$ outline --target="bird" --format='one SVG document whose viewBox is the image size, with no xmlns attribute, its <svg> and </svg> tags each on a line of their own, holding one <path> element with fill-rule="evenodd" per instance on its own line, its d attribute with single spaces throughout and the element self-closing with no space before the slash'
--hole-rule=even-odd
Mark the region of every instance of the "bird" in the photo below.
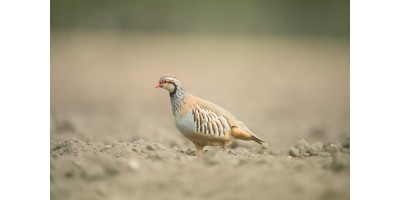
<svg viewBox="0 0 400 200">
<path fill-rule="evenodd" d="M 213 103 L 195 96 L 187 92 L 183 87 L 181 83 L 176 76 L 167 74 L 161 76 L 155 88 L 161 88 L 167 90 L 169 93 L 174 121 L 178 130 L 193 143 L 196 149 L 196 156 L 201 156 L 203 153 L 203 148 L 206 146 L 222 146 L 224 152 L 226 152 L 227 146 L 236 139 L 249 141 L 250 140 L 262 144 L 266 142 L 252 132 L 246 125 L 225 109 Z"/>
</svg>

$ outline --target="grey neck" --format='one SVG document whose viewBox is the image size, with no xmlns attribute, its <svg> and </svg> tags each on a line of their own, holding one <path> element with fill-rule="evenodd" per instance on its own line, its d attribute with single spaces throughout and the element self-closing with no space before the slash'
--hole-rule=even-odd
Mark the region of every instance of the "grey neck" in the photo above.
<svg viewBox="0 0 400 200">
<path fill-rule="evenodd" d="M 188 94 L 180 85 L 175 85 L 174 83 L 175 89 L 174 91 L 170 93 L 171 104 L 174 117 L 175 116 L 177 115 L 177 114 L 181 109 L 183 105 L 184 101 Z"/>
</svg>

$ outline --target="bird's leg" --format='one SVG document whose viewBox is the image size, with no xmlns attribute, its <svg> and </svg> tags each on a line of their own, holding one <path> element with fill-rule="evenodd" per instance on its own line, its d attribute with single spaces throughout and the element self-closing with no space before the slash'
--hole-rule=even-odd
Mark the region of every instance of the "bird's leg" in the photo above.
<svg viewBox="0 0 400 200">
<path fill-rule="evenodd" d="M 227 146 L 227 141 L 224 141 L 223 144 L 223 152 L 226 152 Z"/>
<path fill-rule="evenodd" d="M 203 153 L 203 148 L 205 147 L 197 144 L 194 144 L 196 149 L 196 156 L 198 157 L 202 155 Z"/>
</svg>

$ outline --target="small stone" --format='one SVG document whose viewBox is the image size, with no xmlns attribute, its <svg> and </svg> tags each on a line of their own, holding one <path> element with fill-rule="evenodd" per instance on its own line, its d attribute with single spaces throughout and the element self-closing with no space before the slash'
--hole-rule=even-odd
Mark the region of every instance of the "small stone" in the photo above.
<svg viewBox="0 0 400 200">
<path fill-rule="evenodd" d="M 146 146 L 146 149 L 152 151 L 156 150 L 156 149 L 153 145 L 149 144 Z"/>
<path fill-rule="evenodd" d="M 228 149 L 227 152 L 228 154 L 237 155 L 236 151 L 233 149 Z"/>
<path fill-rule="evenodd" d="M 321 142 L 317 142 L 312 145 L 311 146 L 308 151 L 311 155 L 318 155 L 323 149 L 323 144 Z"/>
<path fill-rule="evenodd" d="M 295 146 L 298 150 L 299 148 L 299 153 L 304 156 L 309 156 L 309 153 L 307 152 L 310 147 L 310 146 L 307 141 L 306 142 L 303 138 L 302 140 L 298 141 Z"/>
<path fill-rule="evenodd" d="M 295 157 L 300 157 L 301 156 L 300 151 L 298 148 L 294 147 L 290 147 L 289 151 L 289 155 Z"/>
<path fill-rule="evenodd" d="M 296 147 L 300 149 L 301 148 L 308 148 L 310 146 L 307 141 L 306 142 L 303 138 L 302 140 L 298 141 L 295 146 Z"/>
<path fill-rule="evenodd" d="M 140 169 L 140 165 L 138 161 L 131 159 L 133 160 L 129 160 L 128 162 L 128 166 L 131 170 L 136 171 L 138 171 Z"/>
<path fill-rule="evenodd" d="M 340 149 L 338 145 L 331 143 L 333 144 L 328 144 L 326 147 L 326 151 L 330 153 L 331 155 L 335 155 L 336 153 L 340 151 Z"/>
<path fill-rule="evenodd" d="M 196 156 L 196 151 L 189 149 L 188 148 L 185 152 L 186 155 Z"/>
</svg>

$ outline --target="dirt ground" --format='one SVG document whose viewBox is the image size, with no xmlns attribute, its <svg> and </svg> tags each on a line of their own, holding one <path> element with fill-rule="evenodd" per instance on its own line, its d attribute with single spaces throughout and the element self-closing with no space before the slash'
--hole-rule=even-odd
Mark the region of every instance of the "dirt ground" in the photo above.
<svg viewBox="0 0 400 200">
<path fill-rule="evenodd" d="M 51 168 L 51 199 L 284 199 L 350 199 L 350 164 L 349 41 L 329 38 L 248 37 L 240 36 L 169 35 L 90 32 L 52 32 L 51 39 L 51 146 L 50 152 Z M 234 142 L 224 154 L 221 148 L 208 147 L 203 157 L 197 159 L 194 155 L 194 147 L 174 126 L 168 94 L 165 90 L 153 89 L 159 78 L 166 73 L 177 75 L 187 91 L 224 107 L 247 125 L 256 134 L 267 141 L 268 145 L 262 146 L 252 142 Z"/>
</svg>

